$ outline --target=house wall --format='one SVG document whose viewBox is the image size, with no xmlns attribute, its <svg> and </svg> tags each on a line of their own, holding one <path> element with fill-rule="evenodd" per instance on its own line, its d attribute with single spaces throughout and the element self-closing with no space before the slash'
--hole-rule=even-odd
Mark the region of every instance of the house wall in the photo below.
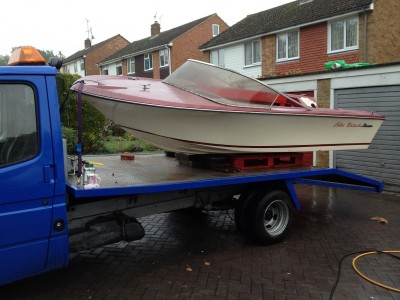
<svg viewBox="0 0 400 300">
<path fill-rule="evenodd" d="M 161 67 L 160 68 L 160 64 L 159 51 L 155 51 L 151 54 L 153 54 L 153 69 L 148 71 L 144 71 L 144 55 L 140 55 L 135 57 L 135 76 L 144 77 L 148 77 L 146 78 L 152 77 L 158 79 L 162 79 L 166 78 L 169 74 L 169 66 Z M 128 75 L 128 65 L 129 59 L 123 59 L 122 62 L 122 69 L 123 75 Z M 110 65 L 105 65 L 108 67 L 114 64 L 108 64 Z"/>
<path fill-rule="evenodd" d="M 229 26 L 217 15 L 213 15 L 202 23 L 180 36 L 173 41 L 173 45 L 171 49 L 171 70 L 172 72 L 180 66 L 189 59 L 204 60 L 204 55 L 198 48 L 213 37 L 212 32 L 212 24 L 218 24 L 220 32 L 226 30 Z"/>
<path fill-rule="evenodd" d="M 121 36 L 118 36 L 112 40 L 108 43 L 104 45 L 89 52 L 86 56 L 85 63 L 85 67 L 86 75 L 96 75 L 100 74 L 100 68 L 98 68 L 96 64 L 118 51 L 127 46 L 130 43 Z"/>
<path fill-rule="evenodd" d="M 252 66 L 245 67 L 244 43 L 237 43 L 239 44 L 232 45 L 224 48 L 224 61 L 225 67 L 233 70 L 250 77 L 256 78 L 261 76 L 261 64 Z M 209 51 L 206 52 L 210 53 Z"/>
<path fill-rule="evenodd" d="M 263 65 L 262 70 L 264 76 L 277 76 L 295 74 L 301 74 L 321 71 L 325 70 L 324 62 L 335 60 L 344 60 L 349 63 L 363 62 L 366 50 L 366 62 L 375 63 L 379 64 L 400 61 L 400 0 L 375 0 L 373 11 L 359 14 L 359 49 L 351 51 L 343 52 L 332 54 L 328 54 L 328 23 L 326 22 L 301 28 L 300 30 L 299 49 L 300 58 L 296 60 L 276 63 L 276 35 L 268 36 L 264 37 L 262 41 L 263 57 Z M 365 48 L 365 19 L 365 15 L 367 19 L 367 42 Z"/>
<path fill-rule="evenodd" d="M 330 96 L 331 86 L 331 79 L 319 79 L 318 81 L 317 79 L 318 106 L 322 108 L 330 108 L 331 106 Z M 315 154 L 315 163 L 317 167 L 329 167 L 329 161 L 330 157 L 329 155 L 329 151 L 317 151 Z"/>
<path fill-rule="evenodd" d="M 275 62 L 276 58 L 276 36 L 274 35 L 269 35 L 271 36 L 266 36 L 261 39 L 262 55 L 262 74 L 269 76 L 276 74 L 276 66 Z"/>
<path fill-rule="evenodd" d="M 103 66 L 99 72 L 100 72 L 101 74 L 102 70 L 107 69 L 108 71 L 108 75 L 114 75 L 118 74 L 116 72 L 116 68 L 118 64 L 119 66 L 119 63 L 111 63 L 106 66 Z"/>
<path fill-rule="evenodd" d="M 368 20 L 367 33 L 367 61 L 380 64 L 384 63 L 400 61 L 400 0 L 374 0 L 374 10 L 367 15 Z"/>
<path fill-rule="evenodd" d="M 213 15 L 202 23 L 172 41 L 172 45 L 170 48 L 170 66 L 160 67 L 160 54 L 158 50 L 153 52 L 153 69 L 148 71 L 144 71 L 144 55 L 139 55 L 135 57 L 135 75 L 139 77 L 144 77 L 162 79 L 166 78 L 170 73 L 170 69 L 173 71 L 180 66 L 190 58 L 205 61 L 209 61 L 208 55 L 206 55 L 198 49 L 201 45 L 212 38 L 212 24 L 218 24 L 221 32 L 227 29 L 228 25 L 220 18 L 216 15 Z M 128 60 L 124 59 L 122 62 L 122 71 L 125 76 L 127 74 L 128 66 Z M 109 68 L 109 70 L 114 68 L 113 64 L 102 66 Z"/>
<path fill-rule="evenodd" d="M 127 75 L 128 73 L 128 65 L 127 65 L 129 60 L 128 59 L 124 59 L 121 61 L 122 67 L 122 73 L 123 75 Z"/>
<path fill-rule="evenodd" d="M 282 62 L 276 62 L 276 35 L 265 37 L 262 42 L 263 48 L 263 52 L 267 52 L 263 57 L 263 69 L 264 75 L 271 76 L 275 76 L 306 73 L 321 71 L 325 70 L 325 63 L 332 60 L 344 60 L 348 63 L 353 63 L 362 61 L 362 53 L 360 56 L 360 49 L 356 50 L 332 54 L 328 54 L 328 22 L 324 22 L 319 24 L 304 27 L 300 29 L 299 37 L 299 59 Z M 361 44 L 363 40 L 359 40 L 359 44 Z"/>
<path fill-rule="evenodd" d="M 160 56 L 159 51 L 155 51 L 152 53 L 153 57 L 153 78 L 158 79 L 160 79 Z"/>
<path fill-rule="evenodd" d="M 136 56 L 135 59 L 135 76 L 141 77 L 152 78 L 153 78 L 154 65 L 155 61 L 154 62 L 155 56 L 154 52 L 153 54 L 153 68 L 152 70 L 144 71 L 144 54 Z"/>
<path fill-rule="evenodd" d="M 169 66 L 170 65 L 161 67 L 160 64 L 160 51 L 157 50 L 152 53 L 153 55 L 153 69 L 152 73 L 153 78 L 158 79 L 164 79 L 170 74 L 169 70 Z M 144 72 L 148 74 L 150 73 L 146 72 Z"/>
<path fill-rule="evenodd" d="M 82 65 L 83 61 L 82 59 L 78 59 L 73 61 L 72 61 L 63 65 L 62 67 L 63 73 L 72 74 L 77 74 L 80 76 L 84 76 L 85 74 L 85 73 L 84 69 L 81 69 L 81 65 Z M 76 67 L 76 72 L 75 70 Z"/>
<path fill-rule="evenodd" d="M 165 67 L 160 68 L 160 79 L 164 79 L 170 74 L 169 70 L 169 66 L 165 66 Z"/>
</svg>

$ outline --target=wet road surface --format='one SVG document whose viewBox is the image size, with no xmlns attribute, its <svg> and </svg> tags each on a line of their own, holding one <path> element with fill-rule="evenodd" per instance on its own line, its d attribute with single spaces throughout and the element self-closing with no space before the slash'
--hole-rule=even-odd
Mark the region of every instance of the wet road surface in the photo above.
<svg viewBox="0 0 400 300">
<path fill-rule="evenodd" d="M 292 230 L 284 242 L 269 246 L 259 246 L 247 240 L 237 232 L 232 211 L 193 213 L 175 212 L 156 215 L 140 219 L 147 235 L 141 240 L 129 243 L 119 243 L 71 255 L 70 266 L 66 269 L 38 276 L 0 288 L 0 299 L 197 299 L 328 299 L 338 272 L 338 262 L 344 255 L 358 251 L 381 250 L 400 250 L 400 195 L 380 194 L 319 187 L 302 186 L 297 188 L 302 210 L 296 213 Z M 400 299 L 400 294 L 374 285 L 358 276 L 350 266 L 354 255 L 344 260 L 339 284 L 334 295 L 334 299 Z M 400 261 L 385 255 L 373 255 L 359 259 L 357 265 L 367 276 L 386 285 L 400 289 Z M 383 224 L 370 219 L 377 216 L 385 218 L 389 223 Z"/>
</svg>

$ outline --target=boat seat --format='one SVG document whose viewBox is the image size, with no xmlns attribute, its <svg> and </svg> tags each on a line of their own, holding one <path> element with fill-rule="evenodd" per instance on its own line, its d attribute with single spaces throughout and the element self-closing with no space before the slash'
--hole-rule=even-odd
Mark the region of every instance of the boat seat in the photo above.
<svg viewBox="0 0 400 300">
<path fill-rule="evenodd" d="M 274 106 L 289 106 L 288 104 L 288 100 L 285 96 L 281 95 L 279 95 L 274 103 Z"/>
</svg>

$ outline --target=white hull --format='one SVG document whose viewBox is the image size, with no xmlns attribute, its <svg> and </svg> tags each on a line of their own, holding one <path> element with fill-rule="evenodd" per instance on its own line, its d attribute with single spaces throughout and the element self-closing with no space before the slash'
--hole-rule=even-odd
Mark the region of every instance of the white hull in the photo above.
<svg viewBox="0 0 400 300">
<path fill-rule="evenodd" d="M 367 118 L 344 116 L 336 116 L 295 114 L 296 109 L 291 113 L 280 114 L 276 113 L 217 111 L 170 107 L 133 103 L 116 100 L 107 100 L 86 95 L 85 98 L 111 120 L 133 134 L 137 138 L 144 140 L 164 150 L 193 154 L 222 153 L 254 153 L 277 152 L 295 152 L 327 150 L 367 149 L 384 119 Z"/>
</svg>

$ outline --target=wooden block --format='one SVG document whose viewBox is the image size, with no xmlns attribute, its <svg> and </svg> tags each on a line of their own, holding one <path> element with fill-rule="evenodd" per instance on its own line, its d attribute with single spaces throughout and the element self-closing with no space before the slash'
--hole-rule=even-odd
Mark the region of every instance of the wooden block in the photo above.
<svg viewBox="0 0 400 300">
<path fill-rule="evenodd" d="M 120 155 L 122 161 L 123 160 L 134 160 L 134 155 L 132 154 L 128 154 L 124 153 Z"/>
</svg>

